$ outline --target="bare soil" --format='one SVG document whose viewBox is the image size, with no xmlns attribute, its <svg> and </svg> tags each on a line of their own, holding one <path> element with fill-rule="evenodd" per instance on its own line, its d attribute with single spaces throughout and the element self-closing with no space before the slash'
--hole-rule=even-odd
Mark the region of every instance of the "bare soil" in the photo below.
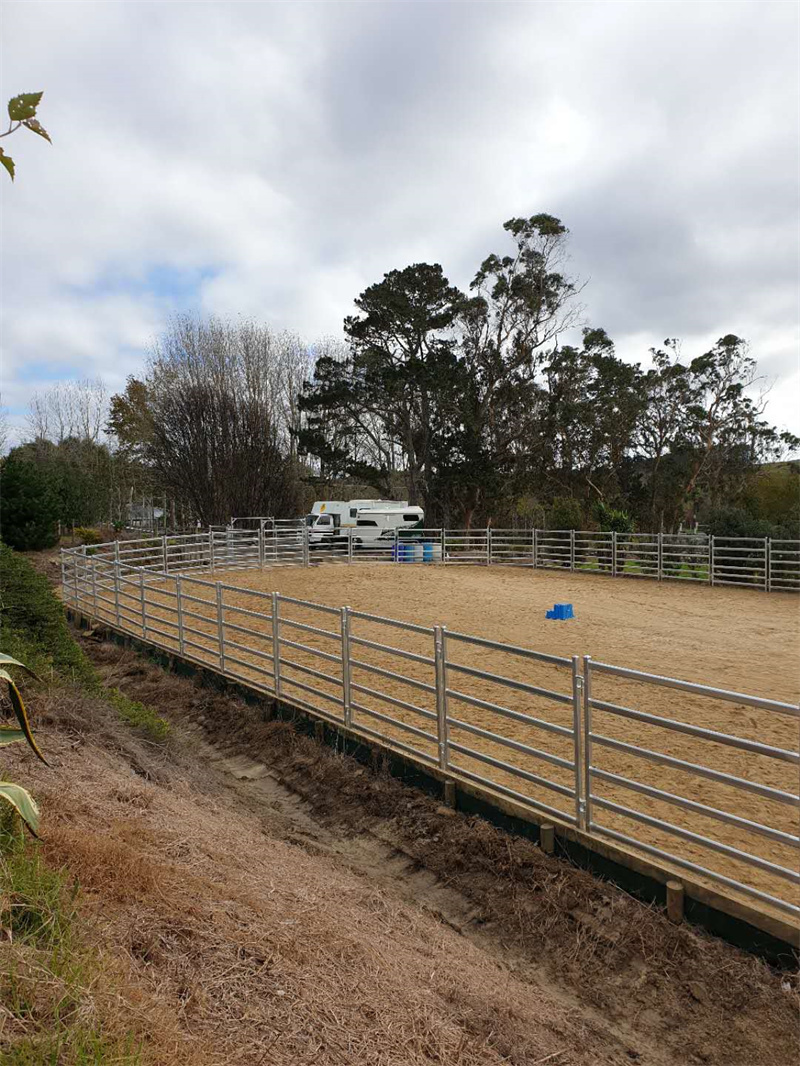
<svg viewBox="0 0 800 1066">
<path fill-rule="evenodd" d="M 796 981 L 688 927 L 670 925 L 662 913 L 478 820 L 452 813 L 379 771 L 372 773 L 275 722 L 262 722 L 255 708 L 172 675 L 116 646 L 86 640 L 85 645 L 110 684 L 170 715 L 177 735 L 168 750 L 133 741 L 84 699 L 46 698 L 33 705 L 40 741 L 52 760 L 50 770 L 20 751 L 11 755 L 11 775 L 24 776 L 44 804 L 44 853 L 80 876 L 85 910 L 123 979 L 124 1001 L 116 1005 L 147 1033 L 144 1060 L 164 1064 L 424 1064 L 544 1066 L 723 1064 L 727 1066 L 784 1066 L 794 1062 L 800 1032 Z"/>
<path fill-rule="evenodd" d="M 225 671 L 271 689 L 272 651 L 269 591 L 335 608 L 347 604 L 357 611 L 513 644 L 569 659 L 574 655 L 784 701 L 797 701 L 800 694 L 800 605 L 796 596 L 522 569 L 362 564 L 220 572 L 226 644 L 231 643 Z M 433 637 L 356 617 L 352 653 L 364 665 L 354 670 L 355 723 L 410 745 L 429 758 L 435 757 L 435 702 L 429 688 L 433 682 Z M 526 795 L 556 811 L 573 812 L 570 797 L 481 761 L 467 752 L 482 753 L 567 788 L 573 786 L 573 772 L 470 732 L 471 725 L 560 758 L 573 760 L 571 740 L 451 696 L 448 711 L 457 722 L 451 728 L 452 748 L 452 765 Z M 610 702 L 797 752 L 800 748 L 798 718 L 595 673 L 592 694 Z M 341 656 L 339 614 L 281 602 L 281 636 L 295 643 L 281 648 L 284 695 L 341 718 L 341 665 L 313 653 Z M 798 766 L 597 710 L 592 725 L 596 733 L 798 795 Z M 595 744 L 592 763 L 602 769 L 796 835 L 800 824 L 798 808 Z M 600 796 L 794 870 L 798 852 L 789 846 L 610 783 L 597 784 Z M 797 898 L 797 887 L 771 872 L 636 822 L 620 814 L 595 808 L 595 822 L 727 875 L 779 898 Z M 465 642 L 448 636 L 449 660 L 569 696 L 571 689 L 570 665 L 554 666 Z M 557 725 L 571 726 L 571 706 L 451 669 L 447 680 L 451 689 Z M 187 653 L 218 667 L 220 663 L 208 650 L 218 635 L 215 589 L 205 576 L 183 578 L 184 624 L 189 628 Z M 147 587 L 149 635 L 167 646 L 177 647 L 174 580 Z M 139 592 L 133 583 L 121 602 L 123 620 L 134 633 Z M 572 602 L 576 618 L 567 622 L 545 620 L 545 610 L 555 602 Z M 359 638 L 427 657 L 427 663 L 361 644 Z M 418 710 L 381 699 L 381 692 Z M 109 615 L 111 604 L 100 604 L 100 612 Z M 391 679 L 370 666 L 399 675 Z"/>
</svg>

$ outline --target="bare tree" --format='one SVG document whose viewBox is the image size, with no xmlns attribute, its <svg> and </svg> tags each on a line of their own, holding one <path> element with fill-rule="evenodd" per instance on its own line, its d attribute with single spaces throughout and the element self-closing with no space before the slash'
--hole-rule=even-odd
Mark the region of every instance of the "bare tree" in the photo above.
<svg viewBox="0 0 800 1066">
<path fill-rule="evenodd" d="M 34 440 L 51 440 L 59 445 L 69 438 L 95 443 L 100 440 L 108 410 L 108 393 L 101 378 L 58 382 L 42 392 L 35 393 L 30 401 L 27 421 Z"/>
<path fill-rule="evenodd" d="M 147 451 L 149 460 L 165 488 L 179 498 L 186 499 L 204 524 L 225 522 L 232 514 L 294 515 L 299 507 L 297 476 L 291 458 L 282 395 L 284 368 L 281 344 L 268 328 L 248 321 L 234 325 L 218 319 L 196 320 L 187 316 L 176 318 L 154 347 L 145 383 L 152 422 Z"/>
</svg>

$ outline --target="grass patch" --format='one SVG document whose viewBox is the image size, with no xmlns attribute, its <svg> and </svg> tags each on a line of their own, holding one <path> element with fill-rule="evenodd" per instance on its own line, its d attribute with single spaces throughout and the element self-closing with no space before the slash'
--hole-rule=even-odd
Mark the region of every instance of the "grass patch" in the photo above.
<svg viewBox="0 0 800 1066">
<path fill-rule="evenodd" d="M 0 1061 L 6 1066 L 87 1066 L 92 1063 L 104 1066 L 139 1066 L 141 1041 L 130 1031 L 116 1032 L 117 1023 L 107 1024 L 100 1016 L 93 988 L 101 983 L 102 964 L 98 954 L 82 940 L 78 910 L 78 885 L 67 873 L 45 866 L 36 844 L 26 844 L 10 817 L 6 816 L 0 828 L 0 922 L 4 937 L 0 975 L 0 999 L 7 1017 L 0 1035 Z"/>
<path fill-rule="evenodd" d="M 120 718 L 133 728 L 137 729 L 153 740 L 159 742 L 165 741 L 170 734 L 171 728 L 169 722 L 155 712 L 153 708 L 138 701 L 131 699 L 115 688 L 105 689 L 105 694 L 110 702 L 115 708 Z"/>
<path fill-rule="evenodd" d="M 40 574 L 27 559 L 4 544 L 0 544 L 0 649 L 29 666 L 47 683 L 74 683 L 89 694 L 106 699 L 124 722 L 154 741 L 164 742 L 170 734 L 170 724 L 151 708 L 137 701 L 131 700 L 115 689 L 105 688 L 93 665 L 73 636 L 64 614 L 63 606 L 44 575 Z"/>
</svg>

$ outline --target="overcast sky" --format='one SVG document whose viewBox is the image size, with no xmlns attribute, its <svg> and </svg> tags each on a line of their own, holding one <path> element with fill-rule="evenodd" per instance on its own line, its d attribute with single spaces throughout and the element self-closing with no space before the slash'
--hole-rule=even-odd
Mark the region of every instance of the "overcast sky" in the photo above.
<svg viewBox="0 0 800 1066">
<path fill-rule="evenodd" d="M 15 185 L 0 173 L 3 225 L 2 400 L 19 428 L 32 390 L 66 377 L 102 376 L 112 391 L 142 368 L 148 343 L 174 309 L 245 315 L 313 337 L 338 333 L 356 295 L 386 271 L 419 261 L 441 262 L 452 282 L 466 287 L 484 255 L 507 249 L 501 223 L 510 217 L 548 211 L 571 229 L 572 269 L 587 282 L 583 297 L 587 322 L 607 329 L 624 358 L 646 360 L 648 347 L 681 336 L 685 356 L 700 354 L 725 332 L 745 336 L 773 388 L 767 412 L 774 422 L 800 432 L 798 269 L 798 5 L 793 2 L 478 3 L 410 2 L 379 3 L 3 2 L 2 14 L 2 88 L 5 94 L 44 89 L 40 118 L 53 137 L 53 147 L 23 129 L 1 143 L 18 164 Z"/>
</svg>

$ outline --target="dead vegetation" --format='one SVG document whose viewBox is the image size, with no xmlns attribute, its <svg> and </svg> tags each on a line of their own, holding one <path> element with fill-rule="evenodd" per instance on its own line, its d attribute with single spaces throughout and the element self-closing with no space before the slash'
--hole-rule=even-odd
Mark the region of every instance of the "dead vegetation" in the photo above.
<svg viewBox="0 0 800 1066">
<path fill-rule="evenodd" d="M 798 1034 L 797 994 L 760 962 L 688 928 L 670 926 L 663 914 L 478 819 L 454 815 L 380 771 L 372 772 L 300 735 L 288 723 L 264 722 L 258 709 L 174 675 L 112 644 L 84 642 L 106 683 L 167 715 L 174 727 L 166 743 L 155 744 L 110 716 L 99 701 L 76 694 L 48 694 L 33 704 L 53 769 L 34 767 L 23 753 L 16 754 L 44 807 L 42 858 L 81 883 L 80 907 L 97 961 L 87 981 L 94 1016 L 116 1018 L 114 1033 L 134 1035 L 141 1063 L 364 1064 L 390 1066 L 439 1063 L 447 1066 L 718 1063 L 726 1066 L 793 1063 Z M 287 788 L 258 789 L 259 781 L 224 774 L 219 757 L 244 753 Z M 7 1018 L 0 1039 L 3 1053 L 18 1037 L 19 1018 Z M 5 944 L 3 963 L 23 946 Z"/>
</svg>

